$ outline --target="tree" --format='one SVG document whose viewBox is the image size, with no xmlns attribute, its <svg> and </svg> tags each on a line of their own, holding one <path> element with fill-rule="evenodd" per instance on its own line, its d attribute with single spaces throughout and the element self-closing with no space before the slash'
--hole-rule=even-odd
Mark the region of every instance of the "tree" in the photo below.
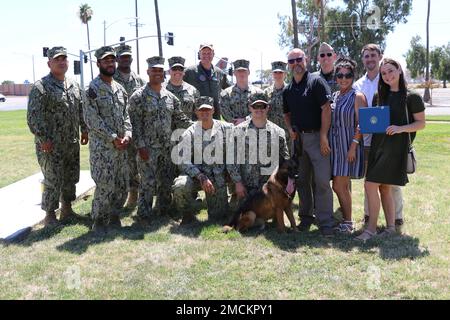
<svg viewBox="0 0 450 320">
<path fill-rule="evenodd" d="M 416 35 L 411 39 L 410 44 L 410 48 L 405 56 L 407 65 L 407 69 L 411 72 L 411 77 L 416 78 L 424 75 L 424 71 L 426 67 L 426 47 L 420 42 L 422 41 L 420 36 Z"/>
<path fill-rule="evenodd" d="M 390 1 L 380 0 L 342 0 L 346 6 L 337 5 L 332 2 L 312 0 L 297 1 L 297 9 L 300 39 L 300 47 L 310 51 L 311 67 L 315 66 L 320 37 L 318 33 L 321 25 L 322 27 L 321 33 L 326 34 L 328 43 L 335 48 L 337 53 L 351 57 L 360 62 L 360 50 L 365 44 L 372 43 L 380 44 L 381 48 L 385 48 L 387 35 L 394 30 L 396 24 L 407 22 L 407 17 L 410 13 L 412 8 L 412 0 L 394 0 Z M 291 49 L 291 40 L 293 36 L 292 23 L 288 16 L 279 16 L 279 24 L 281 28 L 279 40 L 280 47 Z M 358 71 L 362 72 L 363 66 L 359 62 Z"/>
<path fill-rule="evenodd" d="M 263 84 L 271 84 L 272 82 L 272 71 L 271 69 L 267 69 L 265 70 L 258 70 L 256 71 L 257 75 L 257 78 L 262 81 Z"/>
<path fill-rule="evenodd" d="M 430 55 L 431 69 L 431 74 L 433 78 L 443 80 L 443 87 L 447 89 L 447 81 L 450 81 L 450 43 L 446 46 L 438 47 L 431 51 Z"/>
<path fill-rule="evenodd" d="M 5 80 L 0 84 L 5 85 L 10 85 L 14 84 L 14 81 L 9 80 Z"/>
<path fill-rule="evenodd" d="M 292 14 L 292 20 L 293 36 L 294 40 L 293 45 L 294 47 L 298 47 L 299 43 L 298 36 L 298 31 L 297 27 L 298 27 L 297 17 L 297 13 L 296 8 L 297 10 L 296 2 L 295 0 L 291 0 Z"/>
<path fill-rule="evenodd" d="M 92 8 L 87 4 L 81 4 L 79 8 L 79 17 L 82 23 L 86 25 L 87 29 L 88 47 L 88 51 L 90 51 L 91 50 L 90 39 L 89 22 L 92 18 L 93 12 Z M 93 79 L 93 73 L 92 58 L 91 53 L 89 53 L 91 72 L 91 79 Z"/>
</svg>

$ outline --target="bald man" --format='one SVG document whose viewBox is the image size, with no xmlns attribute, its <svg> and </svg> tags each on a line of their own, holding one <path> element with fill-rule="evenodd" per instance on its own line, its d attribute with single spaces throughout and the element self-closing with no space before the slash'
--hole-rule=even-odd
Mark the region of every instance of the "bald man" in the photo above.
<svg viewBox="0 0 450 320">
<path fill-rule="evenodd" d="M 327 134 L 331 124 L 331 94 L 330 89 L 325 80 L 319 76 L 309 73 L 306 67 L 308 58 L 302 50 L 295 48 L 288 55 L 288 66 L 294 76 L 283 92 L 283 108 L 286 125 L 292 139 L 300 139 L 303 148 L 303 152 L 299 159 L 300 164 L 299 173 L 298 190 L 302 205 L 300 206 L 299 213 L 301 222 L 299 226 L 301 231 L 309 231 L 311 225 L 314 221 L 313 209 L 315 209 L 316 220 L 323 236 L 328 237 L 333 236 L 334 221 L 332 216 L 333 206 L 333 197 L 330 185 L 331 172 L 330 159 L 330 147 Z M 314 176 L 314 198 L 312 191 L 312 180 Z"/>
</svg>

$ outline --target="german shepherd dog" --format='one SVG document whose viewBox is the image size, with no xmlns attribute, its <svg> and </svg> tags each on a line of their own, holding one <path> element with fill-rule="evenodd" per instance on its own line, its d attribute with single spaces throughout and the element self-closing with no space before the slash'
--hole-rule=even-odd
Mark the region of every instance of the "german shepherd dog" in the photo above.
<svg viewBox="0 0 450 320">
<path fill-rule="evenodd" d="M 301 152 L 301 145 L 298 140 L 292 142 L 292 148 L 293 156 L 287 160 L 280 156 L 279 167 L 275 170 L 261 189 L 247 197 L 234 214 L 230 222 L 222 228 L 224 233 L 231 231 L 233 228 L 240 232 L 245 231 L 254 226 L 259 226 L 263 231 L 266 220 L 275 219 L 277 226 L 277 231 L 281 233 L 285 232 L 284 216 L 283 212 L 285 212 L 288 218 L 293 231 L 297 231 L 296 225 L 292 209 L 292 202 L 295 195 L 295 182 L 297 176 L 299 165 L 298 159 Z"/>
</svg>

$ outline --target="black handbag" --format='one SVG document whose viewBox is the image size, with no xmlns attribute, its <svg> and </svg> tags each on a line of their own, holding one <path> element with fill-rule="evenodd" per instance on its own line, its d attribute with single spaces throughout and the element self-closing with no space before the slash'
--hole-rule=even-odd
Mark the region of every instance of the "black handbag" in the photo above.
<svg viewBox="0 0 450 320">
<path fill-rule="evenodd" d="M 406 172 L 407 174 L 411 174 L 415 173 L 417 166 L 417 162 L 415 150 L 413 144 L 412 146 L 411 136 L 409 132 L 408 134 L 408 146 L 407 161 Z M 407 108 L 407 104 L 405 104 L 406 117 L 408 125 L 409 125 L 409 117 Z"/>
</svg>

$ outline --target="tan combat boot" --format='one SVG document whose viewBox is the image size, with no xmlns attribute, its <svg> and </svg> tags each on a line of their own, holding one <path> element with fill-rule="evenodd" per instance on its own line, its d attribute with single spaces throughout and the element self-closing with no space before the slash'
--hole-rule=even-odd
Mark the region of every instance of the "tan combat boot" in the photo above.
<svg viewBox="0 0 450 320">
<path fill-rule="evenodd" d="M 58 223 L 58 219 L 57 221 L 55 211 L 48 211 L 47 210 L 46 215 L 43 221 L 44 222 L 44 226 L 52 226 L 57 224 Z"/>
<path fill-rule="evenodd" d="M 133 209 L 136 207 L 138 198 L 138 193 L 137 189 L 131 189 L 128 194 L 128 197 L 125 206 L 128 209 Z"/>
<path fill-rule="evenodd" d="M 71 203 L 69 202 L 64 202 L 63 200 L 60 213 L 60 221 L 65 221 L 71 218 L 77 217 L 74 211 L 72 209 Z"/>
</svg>

